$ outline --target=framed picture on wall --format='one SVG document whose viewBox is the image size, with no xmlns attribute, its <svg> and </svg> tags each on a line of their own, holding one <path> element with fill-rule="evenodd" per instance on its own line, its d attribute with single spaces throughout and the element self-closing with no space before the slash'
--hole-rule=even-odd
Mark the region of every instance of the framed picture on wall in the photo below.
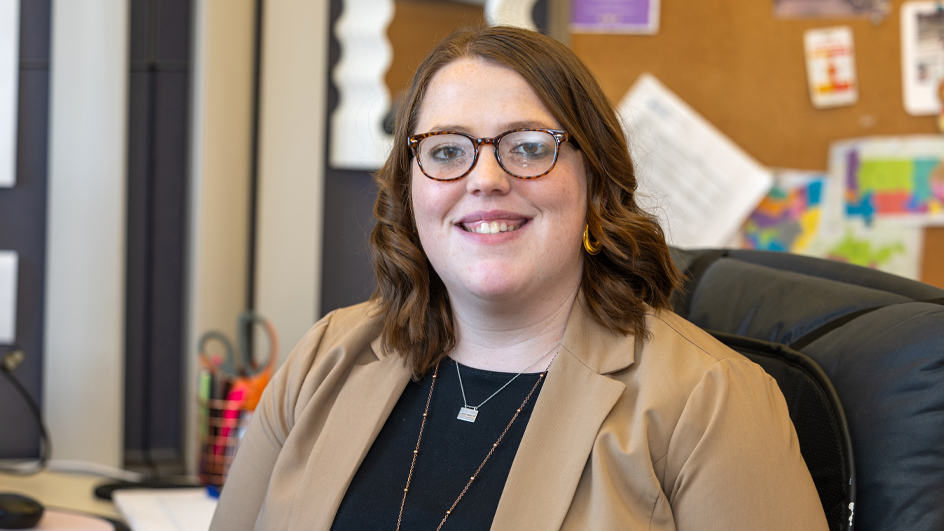
<svg viewBox="0 0 944 531">
<path fill-rule="evenodd" d="M 13 187 L 15 183 L 16 152 L 17 106 L 19 24 L 19 0 L 0 0 L 0 188 Z"/>
</svg>

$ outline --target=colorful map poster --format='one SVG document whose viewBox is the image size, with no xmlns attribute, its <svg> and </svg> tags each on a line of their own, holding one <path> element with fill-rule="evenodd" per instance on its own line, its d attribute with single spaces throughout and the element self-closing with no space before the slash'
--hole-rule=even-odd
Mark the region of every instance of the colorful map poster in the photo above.
<svg viewBox="0 0 944 531">
<path fill-rule="evenodd" d="M 832 148 L 839 156 L 837 174 L 843 180 L 845 211 L 848 216 L 860 217 L 867 221 L 880 218 L 912 221 L 924 224 L 944 224 L 944 137 L 917 136 L 913 137 L 876 137 L 835 143 Z"/>
<path fill-rule="evenodd" d="M 903 172 L 914 182 L 914 161 L 936 149 L 944 149 L 944 143 L 933 137 L 913 137 L 873 137 L 832 143 L 830 151 L 829 174 L 822 201 L 821 222 L 816 236 L 804 253 L 873 268 L 908 278 L 919 279 L 923 242 L 922 227 L 930 215 L 917 212 L 898 215 L 885 211 L 873 200 L 896 189 L 910 190 L 913 196 L 916 188 L 893 184 L 894 180 L 874 175 L 882 173 L 881 166 L 891 160 L 910 160 L 912 169 Z M 872 204 L 872 212 L 864 216 L 864 205 Z M 870 169 L 868 165 L 874 163 L 877 167 Z M 864 169 L 862 162 L 867 162 Z"/>
<path fill-rule="evenodd" d="M 774 170 L 774 186 L 747 221 L 741 234 L 741 245 L 746 248 L 773 251 L 783 251 L 839 261 L 876 269 L 913 279 L 919 279 L 923 238 L 920 224 L 880 219 L 867 220 L 862 216 L 850 216 L 846 212 L 844 179 L 848 149 L 846 144 L 836 144 L 831 152 L 830 173 L 795 170 Z"/>
<path fill-rule="evenodd" d="M 920 264 L 923 240 L 921 228 L 879 221 L 867 225 L 861 220 L 850 220 L 838 225 L 823 225 L 810 245 L 802 254 L 840 261 L 875 269 L 916 280 L 920 279 Z"/>
<path fill-rule="evenodd" d="M 809 245 L 816 234 L 821 218 L 821 204 L 827 177 L 824 172 L 809 172 L 790 170 L 774 170 L 774 185 L 745 224 L 743 238 L 744 247 L 753 249 L 802 253 Z"/>
</svg>

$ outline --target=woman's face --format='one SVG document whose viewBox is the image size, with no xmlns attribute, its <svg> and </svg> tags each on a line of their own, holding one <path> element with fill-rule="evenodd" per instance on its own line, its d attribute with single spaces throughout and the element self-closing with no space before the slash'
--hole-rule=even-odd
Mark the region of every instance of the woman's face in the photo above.
<svg viewBox="0 0 944 531">
<path fill-rule="evenodd" d="M 498 165 L 492 145 L 482 145 L 475 168 L 464 178 L 449 182 L 434 181 L 423 174 L 414 158 L 412 168 L 412 199 L 418 234 L 430 262 L 444 282 L 454 303 L 482 301 L 524 301 L 520 297 L 538 297 L 552 303 L 558 293 L 570 295 L 579 283 L 582 269 L 581 239 L 586 217 L 586 180 L 581 153 L 567 142 L 561 144 L 558 160 L 550 173 L 537 179 L 523 180 L 508 174 Z M 522 127 L 562 129 L 524 78 L 511 69 L 477 59 L 460 59 L 446 66 L 432 78 L 421 106 L 414 134 L 447 130 L 464 132 L 476 137 L 494 137 L 506 131 Z M 493 234 L 475 232 L 484 223 L 507 230 Z"/>
</svg>

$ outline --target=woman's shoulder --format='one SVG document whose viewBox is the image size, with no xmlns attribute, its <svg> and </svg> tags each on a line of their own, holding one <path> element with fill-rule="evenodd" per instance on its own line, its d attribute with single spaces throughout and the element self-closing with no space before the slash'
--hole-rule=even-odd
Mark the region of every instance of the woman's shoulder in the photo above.
<svg viewBox="0 0 944 531">
<path fill-rule="evenodd" d="M 348 366 L 365 357 L 380 357 L 372 344 L 380 335 L 380 321 L 373 302 L 368 301 L 353 306 L 332 310 L 314 324 L 295 346 L 281 370 L 291 372 L 296 380 L 295 385 L 301 385 L 301 379 L 310 379 L 312 374 L 329 372 L 337 366 Z"/>
<path fill-rule="evenodd" d="M 678 377 L 688 376 L 701 380 L 704 374 L 713 371 L 727 372 L 731 367 L 744 367 L 763 379 L 770 378 L 761 368 L 714 337 L 709 333 L 669 310 L 651 311 L 647 314 L 647 329 L 650 335 L 637 350 L 636 363 L 649 364 L 656 368 L 667 369 Z"/>
<path fill-rule="evenodd" d="M 299 347 L 306 346 L 311 347 L 313 342 L 321 346 L 332 345 L 339 343 L 356 343 L 365 341 L 368 345 L 379 333 L 380 320 L 376 309 L 376 304 L 372 301 L 366 301 L 355 305 L 336 309 L 329 312 L 312 326 L 300 342 Z"/>
<path fill-rule="evenodd" d="M 667 421 L 666 426 L 674 425 L 693 401 L 724 401 L 726 396 L 741 394 L 763 396 L 774 404 L 766 406 L 780 409 L 779 389 L 775 381 L 759 366 L 728 347 L 703 330 L 671 311 L 651 311 L 647 316 L 649 338 L 636 342 L 633 366 L 613 376 L 631 388 L 640 408 L 659 410 Z"/>
</svg>

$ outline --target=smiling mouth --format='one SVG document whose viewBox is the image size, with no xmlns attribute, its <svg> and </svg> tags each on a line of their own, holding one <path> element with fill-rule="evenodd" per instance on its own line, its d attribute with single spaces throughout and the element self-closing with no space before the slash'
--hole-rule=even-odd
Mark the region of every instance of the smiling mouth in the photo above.
<svg viewBox="0 0 944 531">
<path fill-rule="evenodd" d="M 525 223 L 524 221 L 512 223 L 492 221 L 493 222 L 483 221 L 465 224 L 460 224 L 460 227 L 467 232 L 483 234 L 497 234 L 503 232 L 511 232 L 520 229 Z"/>
</svg>

